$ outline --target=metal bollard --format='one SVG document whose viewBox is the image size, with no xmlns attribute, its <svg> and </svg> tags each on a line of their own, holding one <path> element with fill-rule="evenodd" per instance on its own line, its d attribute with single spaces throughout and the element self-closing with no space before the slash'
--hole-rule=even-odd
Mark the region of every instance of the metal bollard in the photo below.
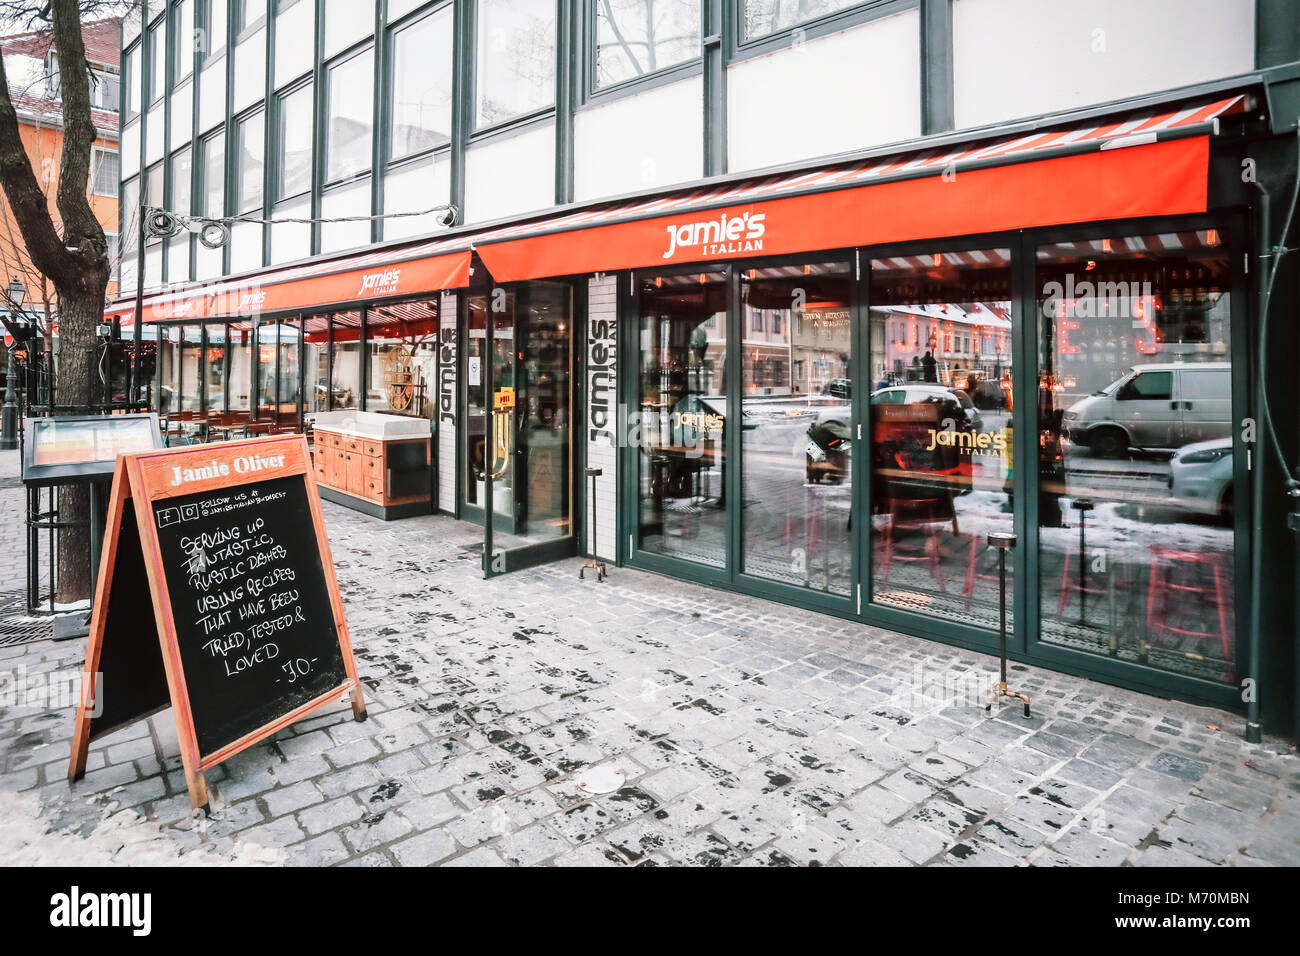
<svg viewBox="0 0 1300 956">
<path fill-rule="evenodd" d="M 598 558 L 597 541 L 597 532 L 598 528 L 596 514 L 597 503 L 596 498 L 596 478 L 603 474 L 603 469 L 587 467 L 584 472 L 591 480 L 591 499 L 592 541 L 591 558 L 580 567 L 579 575 L 580 579 L 584 578 L 586 569 L 596 569 L 598 576 L 598 583 L 602 582 L 607 573 L 605 563 Z"/>
<path fill-rule="evenodd" d="M 990 692 L 986 706 L 986 711 L 991 713 L 994 704 L 1004 697 L 1009 697 L 1022 701 L 1024 706 L 1024 717 L 1028 719 L 1031 715 L 1029 696 L 1009 691 L 1007 681 L 1007 638 L 1006 615 L 1006 556 L 1008 551 L 1015 547 L 1017 540 L 1015 534 L 1004 532 L 993 532 L 988 535 L 987 540 L 988 546 L 997 549 L 999 557 L 1000 608 L 1000 679 Z"/>
</svg>

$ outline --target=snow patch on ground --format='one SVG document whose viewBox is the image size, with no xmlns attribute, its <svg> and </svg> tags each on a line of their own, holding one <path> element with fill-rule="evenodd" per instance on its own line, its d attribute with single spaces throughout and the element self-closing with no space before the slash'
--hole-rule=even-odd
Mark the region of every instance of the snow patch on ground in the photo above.
<svg viewBox="0 0 1300 956">
<path fill-rule="evenodd" d="M 10 866 L 104 866 L 128 864 L 135 866 L 213 866 L 218 865 L 277 866 L 286 864 L 287 854 L 283 848 L 269 848 L 250 843 L 233 843 L 223 847 L 198 842 L 187 848 L 178 844 L 174 836 L 131 809 L 120 809 L 113 802 L 101 807 L 98 818 L 77 821 L 50 822 L 48 812 L 43 820 L 41 803 L 35 795 L 0 791 L 0 859 Z"/>
</svg>

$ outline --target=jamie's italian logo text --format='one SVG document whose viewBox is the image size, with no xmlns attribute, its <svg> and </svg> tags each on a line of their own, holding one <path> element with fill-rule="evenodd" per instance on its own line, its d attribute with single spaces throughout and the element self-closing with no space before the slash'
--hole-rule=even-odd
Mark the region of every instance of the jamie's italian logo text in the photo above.
<svg viewBox="0 0 1300 956">
<path fill-rule="evenodd" d="M 715 219 L 699 221 L 667 227 L 669 247 L 662 258 L 669 259 L 680 249 L 700 246 L 699 254 L 705 256 L 759 251 L 763 249 L 762 237 L 765 232 L 765 214 L 754 214 L 747 212 L 740 216 L 730 217 L 724 214 Z"/>
</svg>

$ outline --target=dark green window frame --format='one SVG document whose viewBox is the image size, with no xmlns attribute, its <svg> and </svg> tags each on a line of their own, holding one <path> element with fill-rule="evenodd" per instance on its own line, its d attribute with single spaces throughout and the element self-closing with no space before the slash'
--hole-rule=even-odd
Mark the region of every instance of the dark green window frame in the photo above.
<svg viewBox="0 0 1300 956">
<path fill-rule="evenodd" d="M 333 70 L 358 57 L 367 54 L 372 56 L 372 77 L 376 49 L 373 36 L 366 39 L 343 51 L 322 65 L 320 87 L 314 99 L 318 106 L 319 114 L 313 147 L 319 156 L 320 183 L 317 191 L 322 195 L 332 189 L 376 174 L 372 163 L 372 167 L 338 178 L 330 179 L 328 171 L 329 161 L 330 78 Z M 380 125 L 372 107 L 371 116 L 371 154 L 374 155 L 374 137 L 380 135 Z M 323 28 L 318 23 L 318 34 L 323 35 Z M 372 102 L 375 96 L 372 88 Z"/>
<path fill-rule="evenodd" d="M 170 39 L 168 47 L 168 64 L 167 68 L 169 89 L 175 89 L 192 78 L 194 71 L 193 56 L 186 63 L 180 55 L 180 48 L 177 40 L 184 26 L 180 21 L 181 0 L 172 0 L 168 6 L 167 14 L 169 26 Z M 190 26 L 191 38 L 197 21 L 196 6 L 200 0 L 190 0 L 190 12 L 192 21 Z"/>
<path fill-rule="evenodd" d="M 271 208 L 280 203 L 312 195 L 315 182 L 315 161 L 313 156 L 307 188 L 291 194 L 281 194 L 284 184 L 282 163 L 283 159 L 283 133 L 284 101 L 289 97 L 306 89 L 312 89 L 310 100 L 314 109 L 316 97 L 313 87 L 314 77 L 309 73 L 275 93 L 272 99 L 271 134 L 267 139 L 267 157 L 271 188 L 268 192 Z"/>
<path fill-rule="evenodd" d="M 457 106 L 455 94 L 455 66 L 453 61 L 452 67 L 453 91 L 451 109 L 451 126 L 448 142 L 397 157 L 392 156 L 392 130 L 394 113 L 391 104 L 396 65 L 395 46 L 397 34 L 421 21 L 448 10 L 452 17 L 452 47 L 453 59 L 457 44 L 457 21 L 454 0 L 443 0 L 418 7 L 385 27 L 383 37 L 383 81 L 380 97 L 380 116 L 376 116 L 375 135 L 379 138 L 380 154 L 383 158 L 385 179 L 389 169 L 398 168 L 417 160 L 451 152 L 456 142 Z"/>
<path fill-rule="evenodd" d="M 581 60 L 581 96 L 578 105 L 585 105 L 651 89 L 702 74 L 704 69 L 704 47 L 707 36 L 705 24 L 710 0 L 700 0 L 701 44 L 697 55 L 690 59 L 602 87 L 597 87 L 596 74 L 598 16 L 596 6 L 602 0 L 583 0 L 576 23 L 574 49 Z"/>
<path fill-rule="evenodd" d="M 725 45 L 728 61 L 740 60 L 788 48 L 794 45 L 797 36 L 804 40 L 814 39 L 854 26 L 920 6 L 924 0 L 864 0 L 852 6 L 788 26 L 764 35 L 746 39 L 744 32 L 743 0 L 735 0 L 734 5 L 726 4 L 731 7 L 732 24 L 727 32 Z"/>
<path fill-rule="evenodd" d="M 261 0 L 263 13 L 251 22 L 246 22 L 249 0 L 228 0 L 228 7 L 227 14 L 232 23 L 236 45 L 245 39 L 265 24 L 267 7 L 265 0 Z"/>
<path fill-rule="evenodd" d="M 558 116 L 558 97 L 554 96 L 549 105 L 482 127 L 477 126 L 477 103 L 479 64 L 478 49 L 479 3 L 467 3 L 466 33 L 457 42 L 464 45 L 464 57 L 467 62 L 463 101 L 458 108 L 462 109 L 467 132 L 466 143 L 490 138 L 496 135 L 519 130 Z M 557 0 L 555 39 L 555 64 L 557 79 L 565 68 L 562 53 L 562 22 L 560 6 L 565 0 Z M 463 197 L 454 200 L 463 208 Z"/>
<path fill-rule="evenodd" d="M 213 31 L 212 18 L 214 0 L 197 0 L 202 4 L 201 13 L 196 11 L 196 24 L 201 24 L 204 38 L 204 48 L 199 53 L 201 66 L 205 67 L 225 54 L 227 43 L 228 22 L 221 25 L 221 30 Z M 215 44 L 213 40 L 214 35 L 220 38 L 219 46 Z M 229 18 L 229 4 L 225 13 Z"/>
</svg>

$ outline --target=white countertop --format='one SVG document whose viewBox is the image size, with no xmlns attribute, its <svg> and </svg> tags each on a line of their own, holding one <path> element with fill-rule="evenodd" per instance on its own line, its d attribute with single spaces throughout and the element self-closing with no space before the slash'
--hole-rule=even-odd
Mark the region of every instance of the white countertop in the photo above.
<svg viewBox="0 0 1300 956">
<path fill-rule="evenodd" d="M 315 413 L 314 424 L 316 429 L 383 441 L 428 437 L 431 431 L 428 419 L 364 412 L 353 410 Z"/>
</svg>

